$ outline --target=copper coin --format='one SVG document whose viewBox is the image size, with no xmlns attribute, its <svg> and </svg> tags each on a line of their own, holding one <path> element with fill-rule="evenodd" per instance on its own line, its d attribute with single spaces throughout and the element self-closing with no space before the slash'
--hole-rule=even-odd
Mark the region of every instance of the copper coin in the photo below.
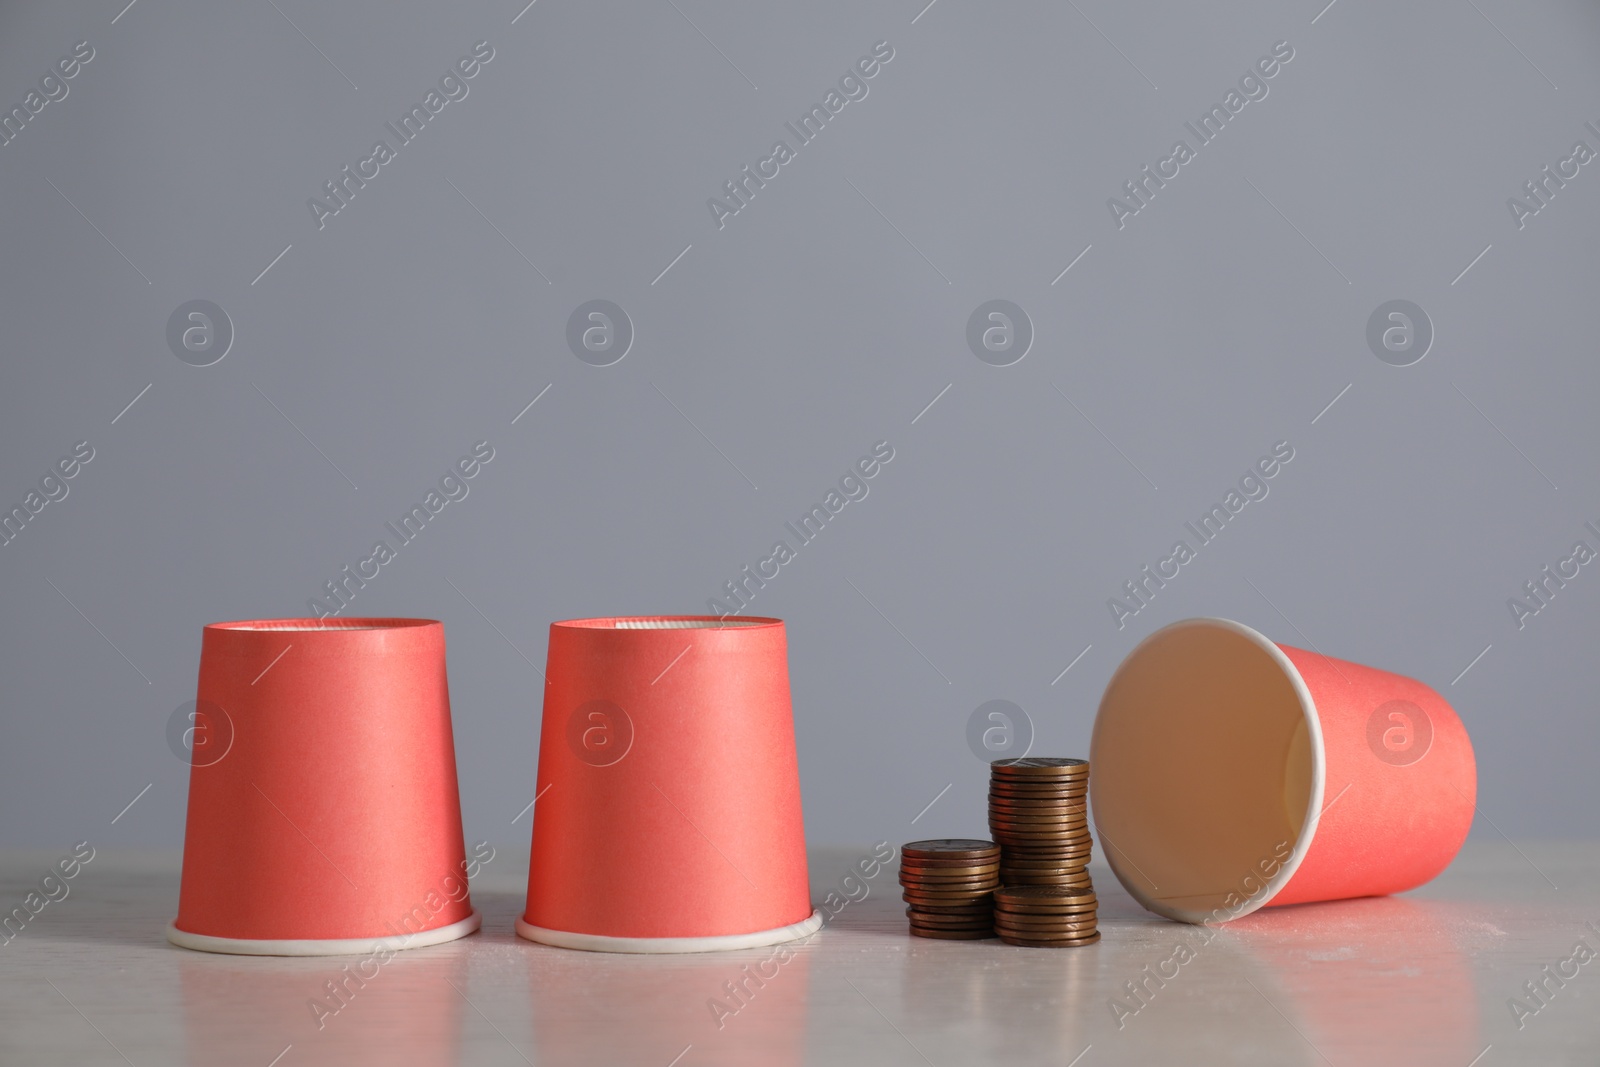
<svg viewBox="0 0 1600 1067">
<path fill-rule="evenodd" d="M 1000 926 L 1043 928 L 1062 930 L 1082 926 L 1094 926 L 1097 922 L 1097 913 L 1092 912 L 1064 914 L 1036 914 L 996 911 L 992 920 L 995 925 Z"/>
<path fill-rule="evenodd" d="M 903 857 L 914 859 L 949 859 L 954 858 L 981 859 L 993 854 L 996 846 L 993 841 L 977 839 L 931 839 L 911 842 L 903 845 L 901 851 Z"/>
<path fill-rule="evenodd" d="M 1058 778 L 1045 778 L 1037 777 L 1029 778 L 992 776 L 988 785 L 991 790 L 1011 790 L 1070 791 L 1085 790 L 1088 786 L 1087 776 Z"/>
<path fill-rule="evenodd" d="M 999 847 L 997 843 L 990 846 L 989 852 L 982 856 L 967 858 L 950 858 L 928 859 L 909 857 L 903 858 L 900 864 L 901 869 L 927 870 L 934 871 L 986 866 L 998 860 Z"/>
<path fill-rule="evenodd" d="M 1000 936 L 1042 941 L 1078 941 L 1097 936 L 1100 932 L 1092 926 L 1065 930 L 1050 930 L 1027 927 L 995 927 L 994 932 Z"/>
<path fill-rule="evenodd" d="M 995 909 L 991 920 L 997 924 L 1048 926 L 1056 926 L 1085 923 L 1094 924 L 1097 920 L 1097 910 L 1093 909 L 1082 911 L 1045 913 L 1021 912 Z"/>
<path fill-rule="evenodd" d="M 991 931 L 962 931 L 940 930 L 912 927 L 910 931 L 912 936 L 934 939 L 957 940 L 970 940 L 991 939 L 997 936 Z"/>
<path fill-rule="evenodd" d="M 1091 887 L 1037 886 L 1007 886 L 1005 895 L 995 900 L 993 905 L 997 910 L 1026 914 L 1053 914 L 1070 911 L 1094 910 L 1098 904 Z M 1062 892 L 1082 895 L 1028 899 L 1020 898 L 1013 890 L 1025 892 Z"/>
<path fill-rule="evenodd" d="M 1092 944 L 1099 941 L 1102 935 L 1097 931 L 1091 936 L 1085 938 L 1075 939 L 1040 940 L 1003 935 L 999 935 L 1001 940 L 1007 944 L 1023 947 L 1049 947 L 1053 948 L 1078 946 Z"/>
<path fill-rule="evenodd" d="M 904 865 L 900 868 L 900 876 L 905 877 L 930 878 L 957 878 L 979 876 L 999 870 L 1000 860 L 998 859 L 979 865 L 956 866 L 950 865 L 931 867 L 916 867 Z"/>
<path fill-rule="evenodd" d="M 1016 767 L 998 767 L 991 765 L 991 782 L 1020 782 L 1026 784 L 1059 784 L 1068 783 L 1077 784 L 1087 782 L 1089 776 L 1087 772 L 1068 769 L 1059 772 L 1046 768 L 1025 769 Z"/>
<path fill-rule="evenodd" d="M 989 871 L 977 874 L 945 878 L 932 878 L 904 873 L 899 876 L 899 883 L 903 886 L 952 887 L 967 884 L 992 883 L 998 879 L 1000 868 L 997 866 Z"/>
<path fill-rule="evenodd" d="M 1058 822 L 1087 821 L 1089 817 L 1088 812 L 1082 808 L 1071 810 L 1044 810 L 1024 808 L 1013 809 L 990 806 L 985 813 L 990 822 L 999 821 Z"/>
<path fill-rule="evenodd" d="M 938 869 L 947 867 L 979 866 L 992 862 L 998 857 L 999 846 L 995 843 L 991 843 L 984 855 L 972 857 L 941 857 L 937 858 L 921 857 L 902 857 L 900 866 L 904 868 L 925 869 Z"/>
<path fill-rule="evenodd" d="M 1038 846 L 1043 848 L 1072 849 L 1082 851 L 1087 847 L 1092 847 L 1093 839 L 1085 828 L 1073 828 L 1061 831 L 1046 830 L 1037 828 L 1015 829 L 995 824 L 994 831 L 1011 850 L 1020 847 Z"/>
<path fill-rule="evenodd" d="M 997 928 L 1001 932 L 1011 936 L 1019 936 L 1037 940 L 1070 940 L 1092 936 L 1098 932 L 1095 928 L 1062 930 L 1049 930 L 1033 928 Z"/>
<path fill-rule="evenodd" d="M 989 902 L 992 898 L 993 889 L 986 889 L 972 892 L 956 893 L 930 893 L 907 889 L 902 892 L 902 901 L 919 906 L 951 906 L 970 905 Z"/>
<path fill-rule="evenodd" d="M 991 771 L 996 774 L 1041 775 L 1077 773 L 1089 773 L 1089 761 L 1077 758 L 1055 757 L 1022 757 L 991 761 Z"/>
<path fill-rule="evenodd" d="M 1076 867 L 1041 868 L 1005 868 L 1001 873 L 1001 885 L 1009 885 L 1020 879 L 1052 879 L 1064 882 L 1068 880 L 1083 881 L 1086 885 L 1092 878 L 1092 874 L 1085 865 Z"/>
<path fill-rule="evenodd" d="M 1043 888 L 1002 889 L 996 897 L 1008 903 L 1019 904 L 1038 903 L 1042 904 L 1059 903 L 1078 903 L 1096 901 L 1093 891 L 1071 890 L 1066 889 L 1058 890 Z"/>
<path fill-rule="evenodd" d="M 898 877 L 902 880 L 928 880 L 939 881 L 983 879 L 994 875 L 999 869 L 1001 861 L 997 860 L 992 863 L 968 868 L 955 868 L 951 867 L 919 869 L 915 868 L 901 868 Z"/>
<path fill-rule="evenodd" d="M 901 883 L 902 891 L 924 895 L 979 894 L 991 892 L 1001 885 L 998 877 L 980 882 L 919 884 L 915 883 Z"/>
<path fill-rule="evenodd" d="M 1013 875 L 1003 881 L 1002 885 L 1011 887 L 1040 885 L 1049 886 L 1060 886 L 1076 888 L 1092 888 L 1092 881 L 1087 878 L 1080 878 L 1076 876 L 1048 875 L 1043 876 L 1031 875 Z"/>
<path fill-rule="evenodd" d="M 1087 781 L 1038 781 L 1004 780 L 996 778 L 991 780 L 988 787 L 990 794 L 1032 796 L 1048 796 L 1058 794 L 1086 794 L 1088 790 Z"/>
<path fill-rule="evenodd" d="M 921 914 L 961 916 L 980 916 L 988 917 L 992 912 L 992 901 L 986 900 L 978 904 L 935 905 L 915 904 L 909 906 L 908 911 L 914 911 Z"/>
<path fill-rule="evenodd" d="M 910 923 L 914 926 L 923 926 L 942 929 L 987 929 L 993 926 L 992 920 L 986 916 L 973 917 L 926 914 L 918 912 L 914 909 L 908 909 L 907 913 Z"/>
<path fill-rule="evenodd" d="M 1088 804 L 1082 801 L 1053 798 L 1040 800 L 1006 797 L 991 797 L 988 801 L 988 808 L 991 812 L 998 811 L 1015 811 L 1019 813 L 1058 814 L 1066 815 L 1086 813 Z"/>
<path fill-rule="evenodd" d="M 992 923 L 992 913 L 989 909 L 955 914 L 925 911 L 913 905 L 906 908 L 905 914 L 914 921 L 925 922 L 932 925 L 957 926 L 962 925 L 982 924 L 986 925 Z"/>
<path fill-rule="evenodd" d="M 1023 808 L 1013 809 L 1006 809 L 990 806 L 986 814 L 990 821 L 1045 823 L 1086 823 L 1089 817 L 1087 811 L 1083 809 L 1060 811 L 1052 811 Z"/>
</svg>

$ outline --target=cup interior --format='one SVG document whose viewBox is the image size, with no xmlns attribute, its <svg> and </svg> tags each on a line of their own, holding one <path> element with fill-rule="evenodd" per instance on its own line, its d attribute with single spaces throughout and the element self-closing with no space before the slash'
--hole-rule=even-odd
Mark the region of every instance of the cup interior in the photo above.
<svg viewBox="0 0 1600 1067">
<path fill-rule="evenodd" d="M 641 617 L 616 617 L 570 620 L 555 625 L 562 626 L 598 629 L 628 629 L 639 630 L 720 629 L 768 626 L 780 624 L 780 619 L 762 617 L 672 616 L 645 616 Z"/>
<path fill-rule="evenodd" d="M 254 631 L 341 631 L 395 629 L 434 625 L 436 620 L 405 618 L 350 618 L 328 617 L 323 619 L 309 618 L 296 618 L 261 620 L 245 620 L 210 624 L 213 628 L 222 629 Z"/>
<path fill-rule="evenodd" d="M 1120 665 L 1101 701 L 1092 742 L 1092 804 L 1104 854 L 1125 887 L 1150 910 L 1186 922 L 1216 922 L 1238 917 L 1264 905 L 1291 876 L 1308 848 L 1322 800 L 1324 756 L 1314 701 L 1295 667 L 1275 644 L 1247 626 L 1221 619 L 1197 619 L 1175 624 L 1151 635 Z"/>
</svg>

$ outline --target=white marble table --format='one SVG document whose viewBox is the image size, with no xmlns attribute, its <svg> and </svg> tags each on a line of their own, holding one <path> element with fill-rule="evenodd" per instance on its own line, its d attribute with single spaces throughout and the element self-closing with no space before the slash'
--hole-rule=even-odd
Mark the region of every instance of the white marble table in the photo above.
<svg viewBox="0 0 1600 1067">
<path fill-rule="evenodd" d="M 1472 844 L 1440 880 L 1404 897 L 1266 910 L 1199 942 L 1203 932 L 1144 914 L 1097 864 L 1103 942 L 1071 951 L 1012 948 L 996 942 L 940 942 L 909 938 L 892 868 L 771 977 L 735 1000 L 726 989 L 773 950 L 671 957 L 597 955 L 535 946 L 512 935 L 525 877 L 525 858 L 503 849 L 473 887 L 485 930 L 457 943 L 400 953 L 320 1021 L 311 1006 L 351 958 L 241 958 L 174 949 L 162 936 L 176 906 L 178 858 L 174 853 L 101 853 L 0 952 L 0 1065 L 91 1065 L 534 1064 L 668 1065 L 817 1063 L 1102 1065 L 1222 1063 L 1443 1066 L 1600 1063 L 1600 964 L 1574 961 L 1578 940 L 1599 948 L 1600 843 Z M 0 908 L 16 906 L 57 857 L 55 853 L 0 853 Z M 834 888 L 858 853 L 829 848 L 812 853 L 814 898 Z M 1530 998 L 1524 983 L 1543 980 L 1542 1004 Z M 1185 963 L 1172 962 L 1178 944 L 1196 946 Z M 1509 1002 L 1524 1001 L 1520 1028 Z"/>
</svg>

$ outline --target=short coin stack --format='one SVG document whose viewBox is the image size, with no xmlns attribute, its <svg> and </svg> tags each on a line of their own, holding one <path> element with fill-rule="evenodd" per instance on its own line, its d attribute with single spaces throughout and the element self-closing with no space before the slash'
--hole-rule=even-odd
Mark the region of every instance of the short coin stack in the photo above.
<svg viewBox="0 0 1600 1067">
<path fill-rule="evenodd" d="M 989 824 L 994 838 L 1003 848 L 999 880 L 1006 886 L 1028 885 L 1093 888 L 1087 869 L 1092 847 L 1087 818 L 1087 789 L 1089 765 L 1086 760 L 1066 758 L 1025 758 L 993 761 L 989 797 Z"/>
<path fill-rule="evenodd" d="M 900 877 L 912 935 L 936 939 L 973 940 L 993 937 L 993 893 L 999 884 L 1001 847 L 990 841 L 971 839 L 941 839 L 910 842 L 902 847 Z"/>
<path fill-rule="evenodd" d="M 1050 885 L 1005 886 L 995 891 L 993 920 L 996 933 L 1007 944 L 1040 947 L 1067 947 L 1094 943 L 1101 938 L 1097 928 L 1097 902 L 1093 889 Z"/>
</svg>

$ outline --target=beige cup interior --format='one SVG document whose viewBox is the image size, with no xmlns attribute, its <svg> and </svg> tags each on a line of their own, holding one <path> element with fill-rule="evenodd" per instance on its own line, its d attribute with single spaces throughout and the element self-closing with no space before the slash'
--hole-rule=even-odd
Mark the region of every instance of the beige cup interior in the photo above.
<svg viewBox="0 0 1600 1067">
<path fill-rule="evenodd" d="M 1257 909 L 1286 882 L 1306 850 L 1301 834 L 1320 799 L 1323 759 L 1314 706 L 1296 671 L 1276 647 L 1250 628 L 1223 620 L 1190 620 L 1154 633 L 1122 663 L 1102 699 L 1093 734 L 1091 796 L 1102 851 L 1127 890 L 1156 913 L 1189 922 L 1219 922 Z"/>
</svg>

